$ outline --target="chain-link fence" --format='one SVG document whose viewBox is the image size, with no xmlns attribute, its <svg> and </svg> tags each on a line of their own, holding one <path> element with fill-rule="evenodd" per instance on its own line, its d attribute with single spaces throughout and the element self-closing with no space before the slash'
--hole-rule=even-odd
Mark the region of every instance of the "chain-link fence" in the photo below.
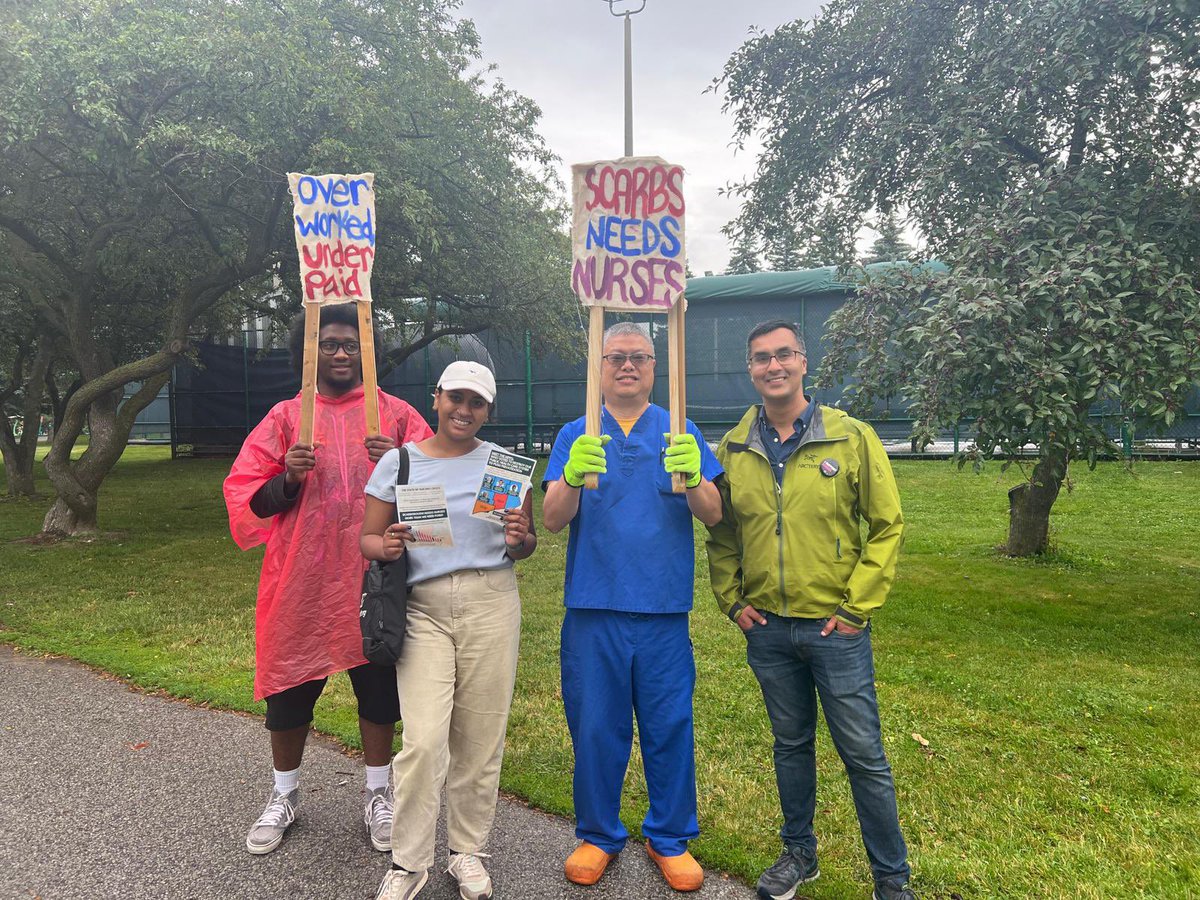
<svg viewBox="0 0 1200 900">
<path fill-rule="evenodd" d="M 853 288 L 837 281 L 833 269 L 794 273 L 762 273 L 752 276 L 722 276 L 689 280 L 688 296 L 686 370 L 687 413 L 709 441 L 716 442 L 758 399 L 746 370 L 746 336 L 757 322 L 782 318 L 803 326 L 810 373 L 818 369 L 826 350 L 826 321 Z M 379 380 L 382 388 L 431 418 L 431 397 L 439 373 L 453 359 L 471 359 L 491 366 L 498 384 L 496 417 L 481 432 L 483 437 L 504 445 L 537 453 L 546 452 L 560 426 L 585 414 L 586 366 L 584 359 L 567 360 L 538 352 L 537 335 L 527 334 L 523 341 L 507 342 L 487 333 L 423 348 Z M 262 332 L 246 332 L 241 346 L 206 345 L 199 350 L 200 367 L 185 363 L 177 367 L 170 388 L 170 417 L 173 449 L 186 455 L 229 455 L 235 453 L 249 431 L 276 402 L 295 395 L 300 387 L 285 350 L 264 350 Z M 1135 435 L 1124 425 L 1119 409 L 1096 410 L 1112 437 L 1128 453 L 1200 455 L 1200 392 L 1197 388 L 1188 402 L 1187 411 L 1164 435 Z M 892 454 L 916 454 L 910 419 L 902 415 L 890 416 L 881 408 L 869 419 Z M 633 316 L 650 326 L 657 359 L 656 380 L 651 400 L 665 406 L 668 401 L 666 316 Z M 945 455 L 967 446 L 972 434 L 966 421 L 923 451 L 927 455 Z M 824 403 L 836 403 L 841 389 L 817 391 L 816 397 Z M 586 334 L 581 328 L 579 346 L 586 347 Z"/>
</svg>

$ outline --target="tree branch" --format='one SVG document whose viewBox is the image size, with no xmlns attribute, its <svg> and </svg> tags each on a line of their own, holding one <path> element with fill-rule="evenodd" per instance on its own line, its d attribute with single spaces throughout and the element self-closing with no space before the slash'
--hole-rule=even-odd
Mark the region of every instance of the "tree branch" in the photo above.
<svg viewBox="0 0 1200 900">
<path fill-rule="evenodd" d="M 119 431 L 131 431 L 138 414 L 155 399 L 162 387 L 166 384 L 170 377 L 170 368 L 146 379 L 142 383 L 138 391 L 123 402 L 116 417 L 116 425 Z"/>
<path fill-rule="evenodd" d="M 33 250 L 45 257 L 61 270 L 68 279 L 73 280 L 77 277 L 78 272 L 62 253 L 38 235 L 23 222 L 0 213 L 0 227 L 5 228 L 21 240 Z"/>
<path fill-rule="evenodd" d="M 1090 120 L 1080 111 L 1073 126 L 1067 158 L 1067 171 L 1074 171 L 1082 164 L 1087 145 L 1087 139 Z"/>
<path fill-rule="evenodd" d="M 1004 145 L 1027 161 L 1037 165 L 1039 168 L 1044 167 L 1047 161 L 1047 156 L 1043 153 L 1009 135 L 1001 136 L 1001 140 Z"/>
<path fill-rule="evenodd" d="M 383 358 L 384 365 L 379 373 L 380 378 L 384 377 L 411 356 L 441 338 L 456 335 L 478 334 L 490 329 L 491 323 L 478 322 L 459 325 L 449 325 L 431 330 L 427 327 L 425 334 L 421 337 L 400 347 L 389 351 Z"/>
<path fill-rule="evenodd" d="M 185 196 L 183 192 L 164 171 L 161 178 L 168 189 L 188 212 L 199 228 L 202 235 L 216 255 L 224 260 L 226 254 L 209 221 L 197 207 Z"/>
</svg>

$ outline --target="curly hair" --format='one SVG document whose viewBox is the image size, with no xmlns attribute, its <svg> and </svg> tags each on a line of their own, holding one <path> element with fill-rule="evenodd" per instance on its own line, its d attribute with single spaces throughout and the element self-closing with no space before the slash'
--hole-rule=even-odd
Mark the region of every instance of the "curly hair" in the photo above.
<svg viewBox="0 0 1200 900">
<path fill-rule="evenodd" d="M 319 328 L 334 324 L 349 325 L 359 331 L 358 311 L 354 302 L 321 306 Z M 289 327 L 288 344 L 292 368 L 298 375 L 302 374 L 303 364 L 304 331 L 305 315 L 301 311 L 292 321 Z M 373 332 L 375 348 L 382 347 L 382 337 L 378 329 L 374 327 Z"/>
</svg>

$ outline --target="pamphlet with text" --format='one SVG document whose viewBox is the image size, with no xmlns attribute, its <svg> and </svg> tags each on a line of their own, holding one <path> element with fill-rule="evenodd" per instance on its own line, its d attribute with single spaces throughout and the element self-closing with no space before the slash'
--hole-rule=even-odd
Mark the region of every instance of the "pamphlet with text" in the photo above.
<svg viewBox="0 0 1200 900">
<path fill-rule="evenodd" d="M 408 549 L 419 547 L 453 547 L 453 539 L 443 485 L 414 485 L 398 484 L 396 488 L 396 506 L 399 523 L 410 525 L 415 542 L 408 545 Z"/>
<path fill-rule="evenodd" d="M 529 491 L 536 460 L 496 448 L 490 453 L 472 511 L 473 516 L 502 524 L 504 516 L 507 512 L 520 509 Z"/>
</svg>

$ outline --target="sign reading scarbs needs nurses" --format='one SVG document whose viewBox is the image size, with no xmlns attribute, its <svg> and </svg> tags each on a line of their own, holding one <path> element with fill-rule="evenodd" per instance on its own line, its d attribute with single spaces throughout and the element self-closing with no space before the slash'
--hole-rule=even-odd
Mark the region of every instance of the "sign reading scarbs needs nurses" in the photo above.
<svg viewBox="0 0 1200 900">
<path fill-rule="evenodd" d="M 670 164 L 658 157 L 627 157 L 619 159 L 573 165 L 572 289 L 584 305 L 611 309 L 667 312 L 685 291 L 685 210 L 682 167 Z"/>
<path fill-rule="evenodd" d="M 352 175 L 312 175 L 290 172 L 288 176 L 294 203 L 294 220 L 302 289 L 304 301 L 324 304 L 371 300 L 370 277 L 375 255 L 375 199 L 372 173 Z"/>
</svg>

